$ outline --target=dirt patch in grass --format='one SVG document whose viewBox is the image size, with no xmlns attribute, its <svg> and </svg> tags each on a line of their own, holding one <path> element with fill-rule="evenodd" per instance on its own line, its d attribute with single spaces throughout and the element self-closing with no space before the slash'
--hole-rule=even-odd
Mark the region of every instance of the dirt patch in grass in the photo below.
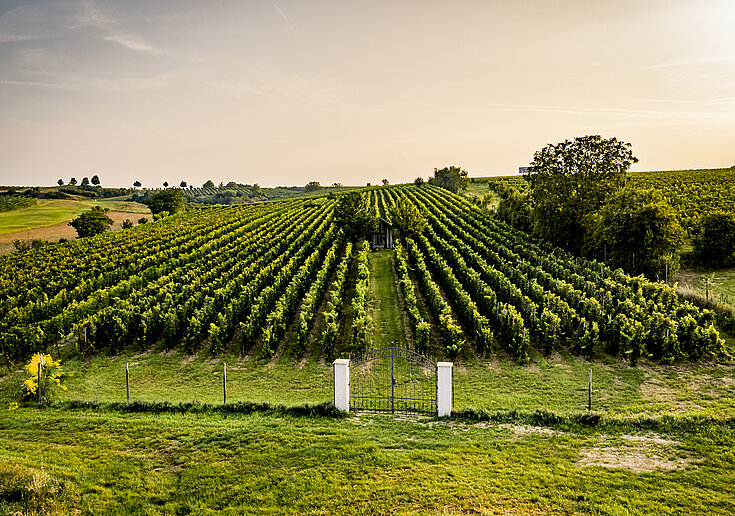
<svg viewBox="0 0 735 516">
<path fill-rule="evenodd" d="M 186 356 L 182 361 L 182 365 L 188 365 L 195 361 L 198 357 L 199 358 L 203 350 L 204 349 L 201 349 L 196 352 Z"/>
<path fill-rule="evenodd" d="M 487 368 L 493 371 L 502 371 L 502 368 L 499 357 L 493 356 L 482 361 Z"/>
<path fill-rule="evenodd" d="M 580 451 L 581 458 L 579 464 L 583 466 L 595 466 L 611 468 L 627 469 L 638 473 L 643 472 L 653 472 L 659 470 L 678 470 L 683 469 L 690 463 L 687 459 L 676 457 L 666 457 L 649 451 L 643 447 L 612 447 L 605 447 L 585 448 Z"/>
<path fill-rule="evenodd" d="M 656 434 L 649 435 L 623 435 L 618 437 L 600 436 L 601 441 L 598 446 L 582 448 L 579 453 L 580 457 L 579 464 L 584 467 L 591 466 L 610 468 L 627 469 L 638 473 L 647 472 L 680 470 L 696 462 L 694 458 L 682 451 L 680 442 L 664 438 Z"/>
<path fill-rule="evenodd" d="M 526 367 L 527 370 L 536 373 L 541 373 L 542 371 L 540 367 L 537 363 L 533 362 L 530 362 Z"/>
<path fill-rule="evenodd" d="M 509 430 L 514 436 L 514 437 L 519 439 L 528 435 L 536 434 L 537 435 L 560 435 L 562 432 L 546 427 L 539 427 L 513 424 L 509 423 L 499 424 L 497 429 L 504 430 Z"/>
</svg>

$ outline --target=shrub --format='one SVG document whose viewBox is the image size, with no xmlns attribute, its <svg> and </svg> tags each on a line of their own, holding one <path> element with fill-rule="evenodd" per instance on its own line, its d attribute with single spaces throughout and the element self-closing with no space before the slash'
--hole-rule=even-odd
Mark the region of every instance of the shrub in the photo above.
<svg viewBox="0 0 735 516">
<path fill-rule="evenodd" d="M 45 400 L 50 399 L 55 389 L 60 389 L 65 392 L 68 388 L 62 384 L 61 381 L 65 374 L 61 365 L 60 361 L 55 361 L 49 354 L 35 353 L 24 369 L 27 375 L 27 379 L 22 383 L 22 400 L 29 401 L 38 398 Z M 40 396 L 39 393 L 39 362 L 40 364 Z"/>
</svg>

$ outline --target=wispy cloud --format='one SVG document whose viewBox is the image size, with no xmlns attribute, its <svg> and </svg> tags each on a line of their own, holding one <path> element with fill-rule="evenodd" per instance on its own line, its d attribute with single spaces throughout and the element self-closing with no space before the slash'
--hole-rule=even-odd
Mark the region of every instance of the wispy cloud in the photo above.
<svg viewBox="0 0 735 516">
<path fill-rule="evenodd" d="M 666 61 L 649 66 L 648 69 L 662 69 L 682 67 L 702 66 L 711 65 L 717 65 L 730 62 L 735 62 L 735 54 L 700 54 L 702 55 L 689 56 Z"/>
<path fill-rule="evenodd" d="M 171 55 L 168 51 L 158 48 L 148 43 L 142 38 L 136 35 L 117 32 L 113 32 L 104 37 L 104 41 L 111 41 L 131 50 L 157 55 Z"/>
<path fill-rule="evenodd" d="M 52 4 L 54 5 L 22 5 L 6 12 L 0 17 L 0 43 L 27 41 L 50 38 L 59 34 L 61 30 L 58 24 L 52 22 L 63 16 L 65 10 L 63 5 Z"/>
<path fill-rule="evenodd" d="M 0 79 L 0 86 L 7 87 L 16 87 L 24 89 L 33 88 L 40 88 L 52 90 L 87 91 L 106 91 L 123 92 L 140 91 L 167 87 L 171 81 L 171 76 L 167 74 L 145 77 L 120 77 L 110 78 L 97 76 L 81 75 L 70 76 L 61 74 L 47 73 L 43 74 L 36 74 L 36 79 Z"/>
<path fill-rule="evenodd" d="M 154 55 L 171 56 L 172 54 L 167 50 L 156 46 L 147 41 L 144 37 L 121 27 L 121 23 L 113 18 L 109 15 L 90 2 L 85 2 L 74 18 L 73 28 L 90 27 L 97 29 L 106 34 L 103 37 L 104 40 L 116 43 L 130 50 Z"/>
<path fill-rule="evenodd" d="M 287 29 L 293 34 L 297 34 L 297 32 L 289 19 L 279 5 L 274 2 L 271 3 L 282 18 L 285 24 Z"/>
</svg>

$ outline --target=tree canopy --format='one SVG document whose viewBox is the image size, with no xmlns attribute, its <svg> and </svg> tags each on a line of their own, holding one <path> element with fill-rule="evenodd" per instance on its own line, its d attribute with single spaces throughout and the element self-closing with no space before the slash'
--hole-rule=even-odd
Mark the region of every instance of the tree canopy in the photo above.
<svg viewBox="0 0 735 516">
<path fill-rule="evenodd" d="M 720 210 L 716 210 L 703 216 L 695 226 L 692 237 L 692 242 L 696 258 L 705 265 L 728 265 L 735 260 L 735 213 Z"/>
<path fill-rule="evenodd" d="M 322 187 L 319 181 L 311 181 L 305 185 L 305 191 L 307 192 L 311 192 L 320 190 Z"/>
<path fill-rule="evenodd" d="M 352 240 L 356 240 L 370 235 L 377 228 L 377 220 L 375 212 L 364 193 L 357 191 L 350 191 L 339 196 L 335 212 L 335 218 L 337 222 L 343 229 L 347 237 Z"/>
<path fill-rule="evenodd" d="M 405 195 L 401 195 L 397 201 L 389 209 L 389 216 L 393 225 L 400 231 L 402 235 L 409 236 L 419 234 L 424 230 L 427 224 L 427 220 L 418 208 Z"/>
<path fill-rule="evenodd" d="M 611 198 L 599 211 L 587 219 L 591 225 L 588 238 L 585 243 L 587 254 L 596 254 L 603 245 L 607 245 L 609 262 L 614 268 L 621 267 L 635 274 L 643 273 L 650 278 L 663 277 L 667 264 L 671 275 L 678 267 L 678 256 L 677 251 L 683 241 L 684 231 L 678 222 L 676 212 L 660 194 L 652 189 L 624 188 Z"/>
<path fill-rule="evenodd" d="M 203 184 L 203 188 L 214 188 L 215 186 L 215 185 L 211 179 L 209 180 L 208 180 Z"/>
<path fill-rule="evenodd" d="M 530 196 L 528 192 L 519 190 L 516 188 L 499 183 L 496 187 L 496 192 L 500 199 L 497 206 L 496 215 L 498 218 L 517 228 L 527 232 L 531 230 L 532 208 L 532 204 L 530 200 Z"/>
<path fill-rule="evenodd" d="M 91 179 L 91 183 L 96 186 L 100 185 L 100 183 L 101 183 L 99 178 L 98 175 L 93 175 Z"/>
<path fill-rule="evenodd" d="M 83 213 L 68 223 L 77 231 L 79 238 L 83 238 L 104 233 L 114 222 L 107 214 L 108 209 L 104 209 L 99 206 L 93 206 L 91 210 Z"/>
<path fill-rule="evenodd" d="M 440 169 L 434 169 L 434 175 L 428 181 L 429 183 L 446 189 L 454 193 L 464 190 L 469 183 L 468 175 L 467 171 L 455 166 L 451 166 Z"/>
<path fill-rule="evenodd" d="M 539 236 L 578 253 L 584 243 L 586 218 L 601 207 L 609 195 L 613 194 L 625 185 L 627 172 L 630 166 L 638 161 L 633 155 L 629 144 L 613 138 L 605 139 L 598 135 L 579 137 L 556 144 L 550 144 L 535 153 L 529 172 L 523 177 L 528 181 L 533 205 L 533 229 Z"/>
<path fill-rule="evenodd" d="M 165 211 L 172 214 L 182 211 L 185 207 L 185 202 L 183 194 L 181 190 L 176 188 L 171 188 L 160 191 L 150 195 L 142 202 L 147 205 L 153 214 L 157 214 Z"/>
</svg>

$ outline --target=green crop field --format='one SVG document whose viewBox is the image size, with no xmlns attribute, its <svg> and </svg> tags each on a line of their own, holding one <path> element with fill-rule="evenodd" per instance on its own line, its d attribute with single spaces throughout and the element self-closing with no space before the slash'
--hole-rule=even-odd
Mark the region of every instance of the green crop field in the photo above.
<svg viewBox="0 0 735 516">
<path fill-rule="evenodd" d="M 151 213 L 146 207 L 137 203 L 116 199 L 84 200 L 60 200 L 40 199 L 34 205 L 0 213 L 0 234 L 10 233 L 48 226 L 68 221 L 85 211 L 96 205 L 115 211 L 122 211 L 134 213 Z"/>
<path fill-rule="evenodd" d="M 390 208 L 403 196 L 427 216 L 428 226 L 418 236 L 397 235 L 395 249 L 371 251 L 366 241 L 350 242 L 335 221 L 335 200 L 327 197 L 195 209 L 127 230 L 0 256 L 0 509 L 0 513 L 81 514 L 295 514 L 444 514 L 731 514 L 735 509 L 732 492 L 735 386 L 731 336 L 720 328 L 714 313 L 683 300 L 671 286 L 634 277 L 562 251 L 510 227 L 467 200 L 432 185 L 369 188 L 364 192 L 375 213 L 390 218 Z M 335 417 L 331 361 L 393 343 L 454 362 L 454 417 L 356 415 Z M 52 404 L 19 403 L 24 363 L 38 350 L 60 359 L 67 374 Z M 592 372 L 592 411 L 588 411 L 588 375 Z M 224 364 L 227 368 L 227 404 L 223 404 Z M 126 403 L 126 364 L 131 402 Z"/>
</svg>

